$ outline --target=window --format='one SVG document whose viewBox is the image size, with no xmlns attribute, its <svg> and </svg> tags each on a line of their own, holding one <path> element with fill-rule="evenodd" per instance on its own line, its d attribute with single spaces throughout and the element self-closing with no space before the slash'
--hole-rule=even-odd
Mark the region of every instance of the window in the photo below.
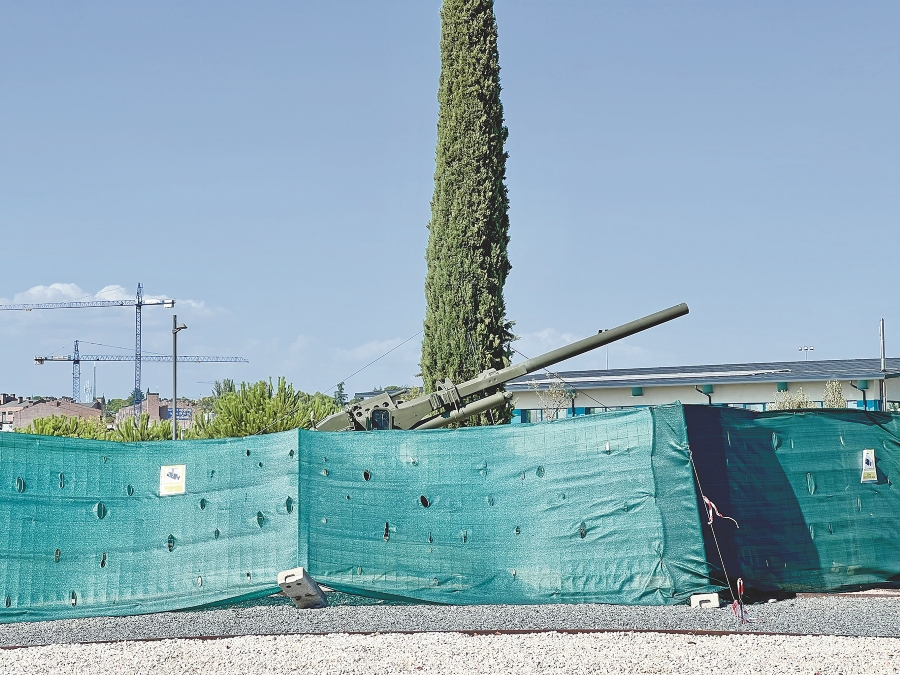
<svg viewBox="0 0 900 675">
<path fill-rule="evenodd" d="M 377 409 L 372 412 L 372 430 L 390 430 L 390 414 L 388 410 L 382 409 Z"/>
</svg>

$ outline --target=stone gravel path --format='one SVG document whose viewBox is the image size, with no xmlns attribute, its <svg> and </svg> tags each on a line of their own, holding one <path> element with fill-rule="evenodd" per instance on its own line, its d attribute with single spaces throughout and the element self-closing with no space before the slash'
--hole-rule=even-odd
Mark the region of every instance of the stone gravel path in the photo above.
<svg viewBox="0 0 900 675">
<path fill-rule="evenodd" d="M 726 631 L 884 637 L 900 637 L 900 597 L 836 596 L 807 597 L 748 606 L 753 622 L 741 626 L 729 608 L 713 609 L 693 609 L 687 606 L 659 607 L 635 607 L 610 605 L 442 606 L 407 604 L 381 604 L 332 593 L 328 595 L 332 606 L 319 610 L 298 610 L 284 597 L 271 597 L 222 608 L 121 617 L 108 617 L 0 625 L 0 647 L 63 643 L 215 636 L 266 635 L 428 631 L 567 630 L 649 630 Z M 340 604 L 348 602 L 367 602 L 371 604 Z"/>
<path fill-rule="evenodd" d="M 754 635 L 698 636 L 651 633 L 603 633 L 581 634 L 537 633 L 521 635 L 469 635 L 458 633 L 423 633 L 412 635 L 319 635 L 249 636 L 211 640 L 173 640 L 84 645 L 55 645 L 1 651 L 0 673 L 113 673 L 142 674 L 315 673 L 379 674 L 384 673 L 574 673 L 726 673 L 736 675 L 748 673 L 830 675 L 900 673 L 900 639 Z"/>
</svg>

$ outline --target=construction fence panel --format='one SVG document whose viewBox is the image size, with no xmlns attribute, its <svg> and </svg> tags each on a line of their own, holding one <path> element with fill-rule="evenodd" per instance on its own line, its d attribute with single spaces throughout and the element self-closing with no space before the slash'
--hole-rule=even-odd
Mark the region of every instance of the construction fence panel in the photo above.
<svg viewBox="0 0 900 675">
<path fill-rule="evenodd" d="M 7 433 L 0 434 L 0 622 L 133 614 L 179 609 L 275 592 L 277 572 L 296 564 L 298 533 L 297 431 L 248 438 L 201 441 L 122 443 Z"/>
<path fill-rule="evenodd" d="M 884 413 L 850 410 L 812 410 L 757 413 L 723 407 L 685 406 L 689 438 L 703 492 L 723 514 L 735 518 L 739 527 L 727 520 L 714 518 L 715 540 L 706 526 L 708 560 L 717 568 L 712 575 L 720 582 L 724 580 L 720 555 L 732 583 L 741 576 L 749 593 L 848 591 L 900 583 L 900 489 L 894 484 L 900 474 L 900 416 Z M 868 455 L 875 463 L 864 476 L 864 458 Z"/>
<path fill-rule="evenodd" d="M 300 432 L 301 517 L 299 527 L 299 561 L 319 583 L 355 593 L 451 604 L 596 602 L 630 604 L 672 604 L 686 601 L 691 594 L 716 590 L 710 583 L 681 405 L 674 405 L 528 424 L 451 430 L 336 433 Z"/>
</svg>

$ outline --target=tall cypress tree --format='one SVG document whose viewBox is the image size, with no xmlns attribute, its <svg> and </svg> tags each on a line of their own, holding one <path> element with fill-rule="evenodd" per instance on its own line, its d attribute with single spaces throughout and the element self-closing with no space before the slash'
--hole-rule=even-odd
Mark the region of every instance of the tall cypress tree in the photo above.
<svg viewBox="0 0 900 675">
<path fill-rule="evenodd" d="M 508 365 L 512 323 L 506 318 L 503 288 L 511 267 L 506 253 L 509 240 L 508 201 L 505 176 L 507 130 L 500 100 L 499 61 L 493 0 L 444 0 L 441 12 L 441 64 L 435 182 L 426 258 L 428 265 L 425 287 L 427 305 L 421 361 L 421 368 L 426 391 L 433 391 L 436 381 L 447 377 L 459 384 L 487 368 L 501 368 Z M 485 423 L 489 416 L 482 416 L 471 423 Z"/>
</svg>

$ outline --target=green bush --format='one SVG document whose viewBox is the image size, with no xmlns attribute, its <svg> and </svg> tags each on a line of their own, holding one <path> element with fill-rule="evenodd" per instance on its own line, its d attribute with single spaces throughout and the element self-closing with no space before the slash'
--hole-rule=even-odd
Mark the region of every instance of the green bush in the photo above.
<svg viewBox="0 0 900 675">
<path fill-rule="evenodd" d="M 328 415 L 340 409 L 332 397 L 321 393 L 309 394 L 294 390 L 293 386 L 286 383 L 285 378 L 280 377 L 276 387 L 269 381 L 262 380 L 252 384 L 244 382 L 234 391 L 226 391 L 216 398 L 209 419 L 195 419 L 193 427 L 185 432 L 185 438 L 211 438 L 240 437 L 264 433 L 271 433 L 299 428 L 310 428 Z"/>
<path fill-rule="evenodd" d="M 192 428 L 184 431 L 183 438 L 188 439 L 238 437 L 311 427 L 328 415 L 340 410 L 333 397 L 321 393 L 309 394 L 297 391 L 282 376 L 274 387 L 271 380 L 254 383 L 241 383 L 239 390 L 231 383 L 218 392 L 212 404 L 212 413 L 208 416 L 198 415 Z M 149 416 L 145 413 L 138 418 L 128 417 L 111 430 L 103 421 L 61 415 L 34 420 L 22 433 L 126 442 L 172 439 L 172 425 L 169 419 L 150 423 Z"/>
<path fill-rule="evenodd" d="M 126 442 L 172 439 L 172 426 L 168 420 L 150 423 L 149 414 L 143 413 L 139 419 L 127 418 L 114 429 L 108 429 L 105 423 L 97 419 L 88 419 L 61 415 L 37 419 L 20 433 Z"/>
<path fill-rule="evenodd" d="M 58 436 L 93 439 L 103 440 L 108 438 L 108 432 L 105 424 L 98 419 L 73 417 L 62 415 L 53 415 L 55 416 L 36 419 L 27 427 L 18 431 L 22 433 L 52 436 Z"/>
<path fill-rule="evenodd" d="M 148 414 L 142 413 L 138 419 L 132 416 L 125 419 L 117 425 L 115 429 L 110 432 L 110 440 L 125 442 L 160 440 L 172 440 L 172 426 L 170 420 L 163 420 L 150 423 Z"/>
</svg>

